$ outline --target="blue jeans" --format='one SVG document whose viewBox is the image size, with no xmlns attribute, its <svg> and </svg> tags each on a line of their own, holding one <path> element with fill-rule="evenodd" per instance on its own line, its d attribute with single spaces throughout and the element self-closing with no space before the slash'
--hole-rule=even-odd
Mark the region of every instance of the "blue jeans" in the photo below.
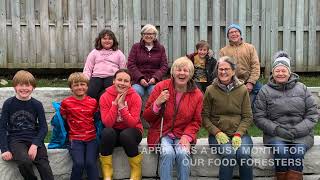
<svg viewBox="0 0 320 180">
<path fill-rule="evenodd" d="M 255 101 L 257 95 L 260 89 L 262 88 L 263 84 L 261 84 L 261 83 L 257 81 L 255 85 L 253 87 L 252 91 L 250 93 L 250 98 L 252 108 Z"/>
<path fill-rule="evenodd" d="M 276 172 L 285 172 L 291 170 L 302 172 L 303 170 L 303 162 L 304 156 L 305 154 L 308 149 L 306 145 L 304 144 L 294 144 L 277 140 L 273 140 L 275 141 L 269 141 L 267 145 L 272 147 L 272 151 L 274 155 L 275 169 Z"/>
<path fill-rule="evenodd" d="M 95 139 L 87 142 L 86 141 L 72 140 L 70 150 L 71 156 L 73 161 L 73 165 L 71 175 L 71 180 L 78 180 L 82 179 L 83 170 L 85 169 L 88 177 L 88 180 L 98 180 L 99 178 L 99 174 L 97 164 L 97 160 L 98 146 L 96 141 Z"/>
<path fill-rule="evenodd" d="M 209 135 L 209 144 L 210 148 L 214 148 L 218 153 L 220 156 L 221 160 L 221 164 L 219 170 L 219 179 L 222 180 L 231 180 L 233 176 L 233 170 L 236 164 L 240 165 L 239 166 L 239 169 L 240 179 L 247 180 L 252 180 L 253 178 L 253 173 L 252 166 L 246 162 L 251 159 L 251 150 L 253 146 L 252 144 L 253 144 L 251 137 L 246 134 L 241 137 L 242 142 L 240 147 L 235 151 L 233 148 L 231 142 L 231 138 L 230 140 L 227 144 L 223 144 L 219 145 L 214 135 Z"/>
<path fill-rule="evenodd" d="M 190 153 L 181 147 L 178 143 L 180 139 L 172 139 L 168 136 L 164 136 L 163 138 L 162 136 L 160 147 L 161 145 L 160 160 L 160 179 L 167 180 L 171 180 L 171 173 L 173 169 L 173 166 L 176 162 L 177 166 L 176 165 L 177 172 L 177 179 L 180 180 L 187 180 L 189 179 L 190 169 L 190 163 L 191 159 L 190 157 Z"/>
<path fill-rule="evenodd" d="M 142 86 L 138 84 L 135 84 L 132 86 L 135 90 L 140 96 L 141 97 L 143 97 L 145 95 L 145 91 L 147 91 L 147 95 L 149 96 L 154 88 L 156 86 L 154 85 L 150 85 L 147 87 Z"/>
</svg>

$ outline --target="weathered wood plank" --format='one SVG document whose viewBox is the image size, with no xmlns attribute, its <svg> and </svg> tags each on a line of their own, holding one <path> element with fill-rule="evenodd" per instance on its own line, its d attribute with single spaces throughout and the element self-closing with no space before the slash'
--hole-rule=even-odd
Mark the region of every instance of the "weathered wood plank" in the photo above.
<svg viewBox="0 0 320 180">
<path fill-rule="evenodd" d="M 279 39 L 278 34 L 278 14 L 278 0 L 272 0 L 271 7 L 270 7 L 271 9 L 272 10 L 267 12 L 267 16 L 271 18 L 271 30 L 271 36 L 267 36 L 266 39 L 267 41 L 270 40 L 271 46 L 269 50 L 271 51 L 265 51 L 270 53 L 269 59 L 268 57 L 266 58 L 270 61 L 266 62 L 266 69 L 268 66 L 270 73 L 271 63 L 273 62 L 272 58 L 273 58 L 274 53 L 278 51 L 278 43 Z M 269 11 L 269 7 L 268 6 L 268 9 Z M 267 5 L 269 6 L 269 4 Z"/>
<path fill-rule="evenodd" d="M 316 17 L 317 19 L 316 12 L 316 7 L 317 0 L 310 0 L 309 3 L 309 30 L 308 28 L 309 33 L 308 52 L 308 69 L 310 66 L 310 68 L 315 65 L 317 65 L 316 62 Z"/>
<path fill-rule="evenodd" d="M 242 35 L 243 39 L 247 40 L 246 39 L 246 12 L 247 14 L 246 5 L 246 1 L 241 1 L 241 3 L 239 3 L 239 24 L 242 29 L 243 29 L 242 31 Z M 256 0 L 252 0 L 254 1 Z"/>
<path fill-rule="evenodd" d="M 173 3 L 173 39 L 173 46 L 172 44 L 173 50 L 173 54 L 172 61 L 177 58 L 181 56 L 181 25 L 180 27 L 181 21 L 181 0 L 174 0 Z"/>
<path fill-rule="evenodd" d="M 226 30 L 227 28 L 230 24 L 235 23 L 233 19 L 233 0 L 226 0 L 226 22 L 225 20 L 226 24 L 225 23 Z M 228 40 L 226 37 L 226 44 L 228 44 Z"/>
<path fill-rule="evenodd" d="M 133 24 L 132 11 L 129 10 L 132 9 L 132 0 L 129 0 L 125 2 L 127 3 L 123 3 L 123 15 L 124 23 L 123 27 L 124 37 L 124 45 L 123 52 L 125 55 L 129 54 L 130 49 L 133 43 L 132 40 L 133 40 L 132 35 L 133 37 Z"/>
<path fill-rule="evenodd" d="M 283 50 L 289 53 L 290 55 L 290 43 L 291 45 L 290 38 L 290 20 L 291 16 L 290 5 L 290 1 L 292 0 L 284 0 L 284 5 L 283 14 L 284 12 L 283 19 Z"/>
<path fill-rule="evenodd" d="M 265 43 L 265 50 L 266 54 L 265 58 L 265 74 L 264 72 L 265 77 L 269 77 L 271 69 L 271 52 L 274 45 L 274 43 L 273 45 L 275 39 L 274 37 L 272 38 L 273 35 L 275 35 L 275 29 L 272 29 L 274 25 L 272 22 L 273 22 L 274 15 L 273 17 L 272 14 L 273 12 L 275 15 L 274 11 L 273 6 L 276 1 L 277 3 L 277 0 L 272 0 L 271 4 L 269 1 L 270 0 L 263 0 L 263 2 L 265 9 L 266 16 L 265 21 L 266 36 Z"/>
<path fill-rule="evenodd" d="M 259 2 L 255 0 L 252 0 L 252 33 L 251 40 L 252 38 L 252 43 L 255 47 L 258 53 L 259 55 L 260 53 L 260 45 L 259 41 L 260 37 L 259 28 Z"/>
<path fill-rule="evenodd" d="M 83 22 L 83 39 L 82 48 L 82 52 L 84 56 L 80 58 L 80 62 L 84 62 L 87 56 L 91 50 L 93 42 L 91 39 L 91 24 L 90 7 L 90 0 L 82 0 L 82 4 Z"/>
<path fill-rule="evenodd" d="M 266 35 L 267 31 L 266 29 L 266 25 L 267 24 L 263 23 L 261 25 L 261 35 L 260 33 L 261 40 L 260 45 L 261 43 L 260 60 L 260 65 L 261 67 L 265 67 L 266 55 L 266 47 L 265 49 L 266 43 Z M 261 0 L 261 20 L 262 22 L 266 22 L 266 3 L 265 1 L 267 0 Z M 261 73 L 262 75 L 262 72 Z"/>
<path fill-rule="evenodd" d="M 11 11 L 12 29 L 12 37 L 13 45 L 12 43 L 13 55 L 13 62 L 16 63 L 21 63 L 21 38 L 20 19 L 20 0 L 15 0 L 11 1 Z"/>
<path fill-rule="evenodd" d="M 104 4 L 104 0 L 96 0 L 96 8 L 97 18 L 96 16 L 97 20 L 97 31 L 99 32 L 105 28 L 105 19 L 104 10 L 105 12 Z"/>
<path fill-rule="evenodd" d="M 48 19 L 49 21 L 48 8 L 48 1 L 40 1 L 40 29 L 41 45 L 41 62 L 42 62 L 40 67 L 47 67 L 50 61 L 49 42 L 49 35 L 48 37 L 49 31 L 49 26 Z"/>
<path fill-rule="evenodd" d="M 200 3 L 200 40 L 203 40 L 208 41 L 207 37 L 208 31 L 207 27 L 209 26 L 207 26 L 208 18 L 208 11 L 207 13 L 208 1 L 206 0 L 201 0 Z"/>
<path fill-rule="evenodd" d="M 69 55 L 70 63 L 76 64 L 78 59 L 77 52 L 77 46 L 78 44 L 76 43 L 77 31 L 77 25 L 76 6 L 76 0 L 69 0 L 69 4 L 68 8 L 69 14 L 69 21 L 68 37 L 69 45 L 68 49 L 69 51 Z"/>
<path fill-rule="evenodd" d="M 304 0 L 297 0 L 296 5 L 297 12 L 296 13 L 296 61 L 295 68 L 296 66 L 296 71 L 301 71 L 303 67 L 303 59 L 304 55 L 303 48 L 304 40 L 303 36 L 304 32 L 303 30 L 304 22 Z"/>
<path fill-rule="evenodd" d="M 148 25 L 149 24 L 154 24 L 155 22 L 155 4 L 154 0 L 146 0 L 146 5 L 147 17 L 146 17 Z M 161 19 L 161 16 L 160 17 Z"/>
<path fill-rule="evenodd" d="M 213 0 L 212 5 L 213 9 L 212 7 L 213 13 L 212 11 L 213 16 L 212 25 L 212 49 L 215 53 L 215 58 L 218 58 L 220 47 L 220 0 Z"/>
<path fill-rule="evenodd" d="M 119 7 L 118 0 L 111 0 L 111 29 L 115 34 L 118 40 L 119 38 L 120 40 L 119 33 Z"/>
<path fill-rule="evenodd" d="M 56 67 L 59 68 L 64 68 L 64 53 L 65 55 L 64 46 L 65 46 L 64 41 L 63 21 L 63 10 L 62 5 L 63 7 L 62 0 L 56 0 L 56 9 L 55 7 L 56 15 L 56 31 L 55 29 L 56 34 L 55 41 L 56 41 L 55 45 L 56 45 L 55 49 L 56 53 L 55 55 L 56 63 Z"/>
<path fill-rule="evenodd" d="M 194 18 L 194 0 L 188 0 L 187 3 L 187 53 L 192 53 L 194 50 Z"/>
<path fill-rule="evenodd" d="M 165 48 L 167 57 L 168 57 L 168 32 L 169 32 L 167 24 L 168 20 L 168 13 L 167 0 L 160 0 L 160 12 L 163 14 L 160 17 L 160 41 Z"/>
<path fill-rule="evenodd" d="M 2 68 L 6 68 L 7 66 L 7 31 L 6 25 L 7 21 L 6 16 L 6 5 L 5 1 L 7 0 L 0 0 L 0 43 L 0 67 Z"/>
<path fill-rule="evenodd" d="M 139 41 L 141 37 L 140 33 L 141 29 L 141 0 L 134 0 L 133 5 L 133 16 L 134 32 L 134 42 L 138 42 Z"/>
<path fill-rule="evenodd" d="M 28 42 L 29 46 L 28 53 L 28 62 L 29 62 L 31 67 L 35 67 L 36 61 L 36 45 L 35 43 L 31 43 L 29 42 L 34 42 L 36 41 L 35 28 L 35 23 L 34 6 L 34 0 L 28 0 L 26 6 L 26 16 L 28 32 Z"/>
</svg>

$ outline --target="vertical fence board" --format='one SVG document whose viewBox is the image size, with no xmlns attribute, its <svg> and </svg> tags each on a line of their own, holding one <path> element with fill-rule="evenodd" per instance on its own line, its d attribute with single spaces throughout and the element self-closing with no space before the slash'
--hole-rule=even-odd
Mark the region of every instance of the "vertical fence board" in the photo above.
<svg viewBox="0 0 320 180">
<path fill-rule="evenodd" d="M 301 71 L 303 68 L 303 53 L 304 55 L 303 48 L 304 41 L 303 36 L 304 32 L 303 28 L 304 24 L 304 0 L 297 0 L 296 7 L 297 11 L 296 16 L 296 66 L 296 71 Z"/>
<path fill-rule="evenodd" d="M 28 54 L 28 61 L 31 67 L 35 67 L 36 61 L 36 44 L 34 43 L 29 43 L 30 42 L 34 42 L 36 41 L 35 28 L 35 23 L 34 6 L 34 0 L 28 0 L 26 6 L 26 14 L 28 33 L 28 40 L 29 45 Z"/>
<path fill-rule="evenodd" d="M 213 16 L 212 23 L 212 48 L 215 53 L 215 58 L 218 58 L 220 46 L 220 8 L 220 0 L 213 0 L 212 3 L 212 7 L 213 13 L 212 11 Z"/>
<path fill-rule="evenodd" d="M 7 66 L 7 34 L 6 22 L 7 24 L 6 15 L 6 5 L 5 1 L 7 0 L 0 0 L 0 43 L 0 66 L 6 68 Z"/>
<path fill-rule="evenodd" d="M 12 29 L 12 37 L 13 45 L 12 43 L 13 55 L 13 66 L 18 67 L 19 67 L 19 63 L 21 63 L 21 38 L 20 19 L 20 1 L 18 0 L 14 0 L 12 1 L 11 2 L 11 11 Z"/>
<path fill-rule="evenodd" d="M 69 48 L 68 46 L 70 62 L 72 64 L 77 63 L 77 45 L 76 41 L 77 33 L 77 25 L 76 8 L 76 0 L 69 0 L 68 12 L 69 22 L 69 31 L 68 29 L 69 36 L 68 34 Z"/>
<path fill-rule="evenodd" d="M 244 1 L 238 0 L 242 2 L 240 3 L 239 4 L 239 24 L 242 29 L 243 29 L 242 35 L 243 39 L 246 39 L 246 12 L 247 14 L 246 5 L 246 1 Z"/>
<path fill-rule="evenodd" d="M 147 5 L 146 9 L 147 13 L 147 18 L 146 16 L 147 23 L 152 24 L 156 23 L 155 22 L 155 5 L 154 7 L 155 3 L 154 0 L 146 0 L 146 5 Z M 161 16 L 160 17 L 161 19 Z"/>
<path fill-rule="evenodd" d="M 226 22 L 225 24 L 226 30 L 227 28 L 230 24 L 235 23 L 233 19 L 233 0 L 226 0 L 226 19 L 225 23 Z M 225 41 L 226 39 L 226 44 L 228 44 L 228 40 L 226 37 Z"/>
<path fill-rule="evenodd" d="M 207 16 L 208 18 L 207 6 L 208 8 L 208 1 L 206 0 L 201 0 L 200 3 L 200 40 L 204 40 L 208 41 L 207 36 L 208 32 L 207 34 L 208 29 L 207 31 L 208 24 L 207 26 L 208 19 Z"/>
<path fill-rule="evenodd" d="M 162 15 L 160 17 L 160 40 L 162 44 L 165 48 L 167 57 L 168 57 L 168 31 L 168 15 L 167 0 L 160 0 L 160 10 L 162 13 Z M 170 59 L 169 62 L 171 62 Z"/>
<path fill-rule="evenodd" d="M 267 24 L 263 23 L 261 25 L 261 31 L 260 38 L 261 36 L 260 47 L 260 66 L 265 67 L 266 51 L 267 50 L 263 47 L 265 47 L 266 37 L 266 25 Z M 267 0 L 262 0 L 261 3 L 261 20 L 262 22 L 266 22 L 266 3 L 265 1 Z"/>
<path fill-rule="evenodd" d="M 309 31 L 308 54 L 308 68 L 310 69 L 314 69 L 313 66 L 316 65 L 316 56 L 315 58 L 316 52 L 315 53 L 316 43 L 316 17 L 317 19 L 316 12 L 316 1 L 318 0 L 310 0 L 309 3 Z"/>
<path fill-rule="evenodd" d="M 259 55 L 260 53 L 260 46 L 259 41 L 260 37 L 259 28 L 260 30 L 259 23 L 259 2 L 255 0 L 252 0 L 252 35 L 251 37 L 252 43 L 255 47 Z"/>
<path fill-rule="evenodd" d="M 273 23 L 272 25 L 273 16 L 270 16 L 270 14 L 275 10 L 271 9 L 273 8 L 273 4 L 278 0 L 272 0 L 271 4 L 269 1 L 270 0 L 264 0 L 263 2 L 264 4 L 266 16 L 265 21 L 266 19 L 265 26 L 265 30 L 266 34 L 265 45 L 266 56 L 265 63 L 265 71 L 264 75 L 267 77 L 269 77 L 271 65 L 270 67 L 271 61 L 271 53 L 273 45 L 272 43 L 273 43 L 274 38 L 270 38 L 274 35 Z"/>
<path fill-rule="evenodd" d="M 141 0 L 134 0 L 133 5 L 133 15 L 134 31 L 134 42 L 138 42 L 139 41 L 141 37 L 140 33 L 141 27 Z"/>
<path fill-rule="evenodd" d="M 194 51 L 194 0 L 188 0 L 187 3 L 187 53 L 190 53 Z"/>
<path fill-rule="evenodd" d="M 131 14 L 128 13 L 131 13 L 130 9 L 132 9 L 132 1 L 128 2 L 128 0 L 123 0 L 127 2 L 125 3 L 123 3 L 123 14 L 124 24 L 123 28 L 124 36 L 124 44 L 123 53 L 126 55 L 128 55 L 131 47 L 133 43 L 131 38 L 133 34 L 133 20 Z"/>
<path fill-rule="evenodd" d="M 265 67 L 271 68 L 272 59 L 271 59 L 273 55 L 276 51 L 278 51 L 278 15 L 278 0 L 272 0 L 271 6 L 271 10 L 273 10 L 267 13 L 268 14 L 272 16 L 268 16 L 271 18 L 271 36 L 266 38 L 266 40 L 270 39 L 271 41 L 271 46 L 270 51 L 266 51 L 270 53 L 270 56 L 267 57 L 267 60 L 269 60 L 268 64 L 267 61 Z M 267 71 L 270 72 L 270 71 L 271 70 Z"/>
<path fill-rule="evenodd" d="M 115 34 L 118 40 L 119 38 L 120 40 L 119 33 L 119 7 L 118 0 L 112 0 L 111 3 L 111 29 Z"/>
<path fill-rule="evenodd" d="M 104 10 L 105 12 L 104 4 L 104 0 L 98 0 L 96 1 L 96 5 L 97 21 L 97 31 L 99 32 L 105 28 L 105 19 Z"/>
<path fill-rule="evenodd" d="M 40 27 L 41 47 L 41 62 L 36 66 L 40 67 L 44 67 L 48 66 L 50 60 L 49 54 L 50 56 L 49 49 L 49 42 L 50 40 L 48 34 L 49 36 L 49 26 L 48 19 L 49 21 L 48 10 L 48 1 L 40 1 L 40 21 L 41 25 Z"/>
<path fill-rule="evenodd" d="M 290 10 L 290 1 L 292 0 L 284 0 L 283 18 L 283 50 L 284 50 L 290 54 L 290 22 L 291 11 Z"/>
<path fill-rule="evenodd" d="M 56 9 L 55 7 L 56 15 L 56 28 L 55 33 L 56 31 L 56 38 L 55 36 L 56 44 L 55 42 L 56 48 L 56 55 L 55 53 L 56 59 L 56 67 L 59 68 L 63 68 L 64 66 L 64 45 L 65 47 L 64 40 L 63 21 L 63 13 L 62 4 L 62 0 L 56 0 Z"/>
<path fill-rule="evenodd" d="M 85 59 L 90 51 L 91 47 L 92 47 L 91 34 L 91 24 L 90 7 L 90 0 L 82 0 L 82 4 L 83 4 L 82 8 L 83 18 L 83 41 L 82 45 L 83 49 L 80 51 L 82 51 L 84 56 L 80 58 L 80 61 L 83 62 L 85 61 Z"/>
<path fill-rule="evenodd" d="M 181 0 L 173 0 L 173 36 L 174 38 L 172 48 L 173 46 L 173 54 L 172 61 L 180 56 L 181 56 L 181 20 L 181 11 L 180 7 L 181 3 Z"/>
</svg>

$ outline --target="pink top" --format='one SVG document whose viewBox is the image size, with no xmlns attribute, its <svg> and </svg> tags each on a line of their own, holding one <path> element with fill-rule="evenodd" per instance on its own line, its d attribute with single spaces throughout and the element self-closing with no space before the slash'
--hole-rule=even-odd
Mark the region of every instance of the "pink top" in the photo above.
<svg viewBox="0 0 320 180">
<path fill-rule="evenodd" d="M 93 49 L 89 54 L 86 60 L 83 72 L 89 79 L 92 77 L 96 77 L 103 78 L 113 76 L 117 70 L 121 69 L 126 67 L 126 60 L 124 55 L 119 49 L 115 51 L 111 49 L 107 50 L 105 49 L 99 50 Z"/>
</svg>

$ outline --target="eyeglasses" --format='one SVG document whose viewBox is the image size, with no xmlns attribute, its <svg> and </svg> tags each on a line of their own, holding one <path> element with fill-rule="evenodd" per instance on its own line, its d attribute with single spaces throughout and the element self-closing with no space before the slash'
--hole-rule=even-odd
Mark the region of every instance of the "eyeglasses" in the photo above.
<svg viewBox="0 0 320 180">
<path fill-rule="evenodd" d="M 155 33 L 143 33 L 144 36 L 151 36 L 155 35 Z"/>
<path fill-rule="evenodd" d="M 237 30 L 233 31 L 229 31 L 228 34 L 232 34 L 241 33 Z"/>
<path fill-rule="evenodd" d="M 228 72 L 232 69 L 230 68 L 218 68 L 218 71 L 221 72 L 226 71 L 224 72 Z"/>
</svg>

